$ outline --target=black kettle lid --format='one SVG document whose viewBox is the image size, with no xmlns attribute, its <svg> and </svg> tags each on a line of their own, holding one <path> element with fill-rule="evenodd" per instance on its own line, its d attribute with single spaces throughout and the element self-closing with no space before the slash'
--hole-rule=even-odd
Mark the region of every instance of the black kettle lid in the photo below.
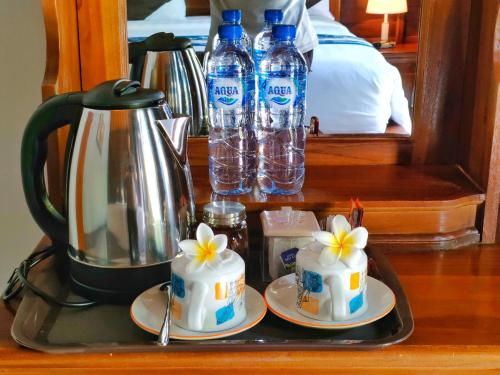
<svg viewBox="0 0 500 375">
<path fill-rule="evenodd" d="M 146 49 L 148 51 L 170 51 L 183 50 L 191 47 L 192 43 L 190 39 L 182 37 L 177 37 L 172 33 L 161 32 L 152 35 L 144 40 Z"/>
<path fill-rule="evenodd" d="M 129 54 L 133 56 L 146 53 L 148 51 L 158 52 L 167 51 L 178 51 L 187 49 L 192 47 L 192 43 L 190 39 L 182 37 L 177 37 L 172 33 L 159 32 L 148 37 L 141 42 L 131 43 L 129 45 Z"/>
<path fill-rule="evenodd" d="M 165 96 L 163 92 L 157 90 L 141 88 L 139 82 L 124 79 L 103 82 L 84 94 L 82 103 L 84 107 L 103 110 L 124 109 L 134 109 L 152 107 L 162 104 L 165 100 Z"/>
</svg>

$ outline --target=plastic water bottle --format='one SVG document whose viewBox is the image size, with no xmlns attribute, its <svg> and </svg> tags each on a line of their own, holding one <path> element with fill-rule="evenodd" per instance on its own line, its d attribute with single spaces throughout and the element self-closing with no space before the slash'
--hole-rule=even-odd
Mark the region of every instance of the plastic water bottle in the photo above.
<svg viewBox="0 0 500 375">
<path fill-rule="evenodd" d="M 265 193 L 286 195 L 298 193 L 302 187 L 305 175 L 304 158 L 306 135 L 304 127 L 305 101 L 307 67 L 304 57 L 297 49 L 294 44 L 296 29 L 294 25 L 273 25 L 272 32 L 274 43 L 260 62 L 259 82 L 258 119 L 257 123 L 258 137 L 258 170 L 257 179 L 260 190 Z"/>
<path fill-rule="evenodd" d="M 260 62 L 270 47 L 272 42 L 272 26 L 276 24 L 280 24 L 283 19 L 283 11 L 279 9 L 267 9 L 264 13 L 264 17 L 265 21 L 264 26 L 261 32 L 257 34 L 254 41 L 254 45 L 253 52 L 254 60 L 256 71 L 258 74 Z"/>
<path fill-rule="evenodd" d="M 256 174 L 256 139 L 254 126 L 255 104 L 255 73 L 253 61 L 241 44 L 242 29 L 241 25 L 220 25 L 219 30 L 220 43 L 208 60 L 207 69 L 207 78 L 209 109 L 209 177 L 212 188 L 215 193 L 224 195 L 243 194 L 250 192 L 254 185 Z"/>
<path fill-rule="evenodd" d="M 241 25 L 242 13 L 240 9 L 229 9 L 222 11 L 222 17 L 223 21 L 222 25 Z M 246 49 L 249 55 L 252 56 L 252 45 L 251 40 L 245 30 L 242 28 L 243 32 L 242 33 L 241 42 L 242 46 Z M 218 47 L 219 41 L 219 34 L 215 34 L 212 46 L 212 52 Z"/>
</svg>

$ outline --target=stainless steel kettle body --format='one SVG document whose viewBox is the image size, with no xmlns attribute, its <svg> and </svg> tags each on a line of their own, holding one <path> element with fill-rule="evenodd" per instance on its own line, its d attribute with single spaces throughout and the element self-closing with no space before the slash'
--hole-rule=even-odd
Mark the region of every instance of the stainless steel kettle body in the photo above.
<svg viewBox="0 0 500 375">
<path fill-rule="evenodd" d="M 159 33 L 153 35 L 142 42 L 132 43 L 129 47 L 131 65 L 131 79 L 140 80 L 143 87 L 159 90 L 165 93 L 166 99 L 174 114 L 192 116 L 192 123 L 188 134 L 195 136 L 208 134 L 208 102 L 207 89 L 201 66 L 189 39 L 183 38 L 175 38 L 173 34 Z"/>
<path fill-rule="evenodd" d="M 139 89 L 139 82 L 123 81 L 108 82 L 85 94 L 76 94 L 81 102 L 68 107 L 64 98 L 58 97 L 41 106 L 28 125 L 23 142 L 23 179 L 27 201 L 35 218 L 42 228 L 57 242 L 67 242 L 71 268 L 71 278 L 76 291 L 88 297 L 110 301 L 128 301 L 146 288 L 169 278 L 169 262 L 178 253 L 178 243 L 187 237 L 194 215 L 194 200 L 191 177 L 187 155 L 187 136 L 190 119 L 186 117 L 175 119 L 164 100 L 164 95 L 158 96 L 157 91 Z M 40 170 L 43 166 L 36 142 L 46 141 L 49 131 L 61 126 L 64 121 L 73 123 L 68 164 L 66 217 L 56 214 L 46 198 Z M 48 125 L 39 122 L 50 117 L 50 112 L 62 113 L 69 108 L 74 116 Z"/>
<path fill-rule="evenodd" d="M 84 108 L 76 137 L 71 160 L 68 195 L 68 219 L 70 254 L 75 260 L 96 266 L 111 267 L 132 267 L 158 264 L 172 259 L 177 254 L 179 241 L 187 237 L 189 224 L 194 212 L 192 192 L 186 167 L 186 131 L 189 124 L 188 118 L 172 120 L 165 104 L 157 107 L 125 110 L 102 111 Z M 179 134 L 175 146 L 168 133 Z"/>
</svg>

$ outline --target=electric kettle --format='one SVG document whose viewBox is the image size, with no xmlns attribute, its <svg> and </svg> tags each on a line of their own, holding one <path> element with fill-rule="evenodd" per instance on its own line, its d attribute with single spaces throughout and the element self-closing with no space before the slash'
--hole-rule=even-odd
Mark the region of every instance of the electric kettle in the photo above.
<svg viewBox="0 0 500 375">
<path fill-rule="evenodd" d="M 189 134 L 195 136 L 208 134 L 208 100 L 206 83 L 200 63 L 192 46 L 191 39 L 176 37 L 171 33 L 158 33 L 152 35 L 143 41 L 129 44 L 129 53 L 130 75 L 131 79 L 140 81 L 143 87 L 157 89 L 165 93 L 167 101 L 174 113 L 191 116 L 192 122 Z"/>
<path fill-rule="evenodd" d="M 170 278 L 170 261 L 176 256 L 179 241 L 187 238 L 190 226 L 194 219 L 194 200 L 190 170 L 187 155 L 187 133 L 190 119 L 186 117 L 174 119 L 161 91 L 140 88 L 140 82 L 125 80 L 104 82 L 86 93 L 70 93 L 52 97 L 40 106 L 30 118 L 22 140 L 22 177 L 25 196 L 32 215 L 38 224 L 56 243 L 68 244 L 71 283 L 75 292 L 92 299 L 126 303 L 147 288 Z M 47 154 L 47 139 L 50 133 L 67 124 L 71 124 L 66 150 L 66 205 L 64 215 L 58 212 L 49 201 L 44 180 L 44 166 Z"/>
</svg>

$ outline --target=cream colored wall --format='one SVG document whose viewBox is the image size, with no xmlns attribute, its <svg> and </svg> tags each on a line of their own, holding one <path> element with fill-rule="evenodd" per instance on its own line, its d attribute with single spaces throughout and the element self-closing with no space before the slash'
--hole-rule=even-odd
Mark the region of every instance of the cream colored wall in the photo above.
<svg viewBox="0 0 500 375">
<path fill-rule="evenodd" d="M 3 292 L 5 283 L 13 268 L 30 253 L 43 234 L 32 219 L 25 203 L 22 189 L 20 171 L 20 147 L 23 130 L 28 118 L 41 101 L 41 86 L 45 62 L 45 38 L 40 0 L 0 0 L 0 139 L 0 203 L 0 288 Z"/>
</svg>

